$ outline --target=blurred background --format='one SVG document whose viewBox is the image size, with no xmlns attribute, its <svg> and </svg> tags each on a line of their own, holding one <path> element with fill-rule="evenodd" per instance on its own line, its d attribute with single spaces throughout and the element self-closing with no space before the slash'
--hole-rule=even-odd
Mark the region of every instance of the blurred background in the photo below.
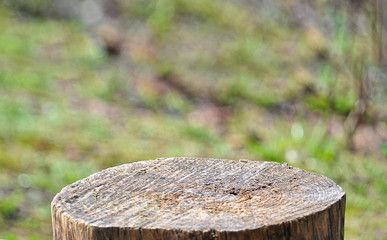
<svg viewBox="0 0 387 240">
<path fill-rule="evenodd" d="M 347 194 L 345 239 L 387 239 L 387 33 L 387 2 L 382 0 L 312 0 L 210 0 L 0 0 L 0 239 L 52 239 L 50 203 L 54 195 L 67 185 L 104 168 L 135 161 L 171 156 L 189 156 L 286 162 L 290 165 L 328 176 L 339 184 Z"/>
</svg>

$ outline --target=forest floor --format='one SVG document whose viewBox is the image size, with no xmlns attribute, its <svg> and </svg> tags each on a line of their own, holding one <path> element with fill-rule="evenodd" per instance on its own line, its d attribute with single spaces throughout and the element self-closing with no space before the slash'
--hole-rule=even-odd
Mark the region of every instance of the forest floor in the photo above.
<svg viewBox="0 0 387 240">
<path fill-rule="evenodd" d="M 0 2 L 0 239 L 50 239 L 52 235 L 50 205 L 53 196 L 65 186 L 104 168 L 130 162 L 172 156 L 185 156 L 276 161 L 328 176 L 341 186 L 347 194 L 345 236 L 349 239 L 387 239 L 387 101 L 387 56 L 377 53 L 387 47 L 375 40 L 378 32 L 367 27 L 369 18 L 360 6 L 356 20 L 345 6 L 333 6 L 326 1 L 314 1 L 310 3 L 280 4 L 276 1 L 224 1 L 184 0 L 132 1 L 116 0 L 114 5 L 98 10 L 101 5 L 79 5 L 89 10 L 75 18 L 44 15 L 38 7 L 23 8 L 23 0 L 11 6 L 4 0 Z"/>
</svg>

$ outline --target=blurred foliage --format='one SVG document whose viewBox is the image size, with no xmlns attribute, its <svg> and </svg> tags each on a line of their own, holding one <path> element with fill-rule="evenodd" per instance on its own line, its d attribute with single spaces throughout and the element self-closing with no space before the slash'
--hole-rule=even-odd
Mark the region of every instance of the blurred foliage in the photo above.
<svg viewBox="0 0 387 240">
<path fill-rule="evenodd" d="M 51 239 L 50 201 L 61 188 L 101 169 L 129 162 L 169 156 L 192 156 L 237 159 L 241 158 L 282 162 L 327 176 L 336 181 L 347 192 L 346 239 L 387 239 L 387 209 L 387 167 L 386 163 L 387 151 L 387 63 L 386 24 L 380 10 L 387 9 L 380 1 L 266 1 L 140 0 L 88 1 L 36 0 L 30 1 L 0 0 L 0 239 Z"/>
</svg>

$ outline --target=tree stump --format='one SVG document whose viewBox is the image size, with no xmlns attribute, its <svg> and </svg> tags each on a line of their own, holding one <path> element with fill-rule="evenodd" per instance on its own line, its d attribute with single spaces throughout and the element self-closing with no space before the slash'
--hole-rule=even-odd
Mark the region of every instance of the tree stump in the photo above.
<svg viewBox="0 0 387 240">
<path fill-rule="evenodd" d="M 55 240 L 64 239 L 139 239 L 149 240 L 192 239 L 287 239 L 344 239 L 345 194 L 341 188 L 327 177 L 311 173 L 288 165 L 270 162 L 242 160 L 237 161 L 217 159 L 185 158 L 165 158 L 126 164 L 104 170 L 63 188 L 55 197 L 51 205 L 53 222 L 53 235 Z"/>
</svg>

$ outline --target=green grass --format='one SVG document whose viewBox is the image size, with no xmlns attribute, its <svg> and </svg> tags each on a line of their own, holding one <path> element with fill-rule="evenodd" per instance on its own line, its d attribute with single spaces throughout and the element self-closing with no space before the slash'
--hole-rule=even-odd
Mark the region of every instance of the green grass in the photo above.
<svg viewBox="0 0 387 240">
<path fill-rule="evenodd" d="M 358 68 L 368 68 L 383 77 L 386 73 L 373 58 L 372 39 L 366 30 L 355 32 L 351 30 L 348 12 L 341 8 L 334 10 L 326 1 L 317 1 L 316 11 L 330 21 L 332 27 L 329 32 L 314 25 L 304 26 L 297 21 L 288 5 L 278 5 L 276 9 L 262 10 L 251 8 L 243 2 L 166 0 L 160 1 L 119 1 L 120 16 L 129 22 L 126 42 L 132 44 L 129 52 L 118 57 L 109 57 L 78 21 L 48 19 L 42 12 L 46 7 L 52 11 L 47 1 L 34 1 L 31 6 L 20 1 L 12 7 L 0 6 L 0 239 L 51 239 L 50 203 L 54 195 L 63 187 L 104 168 L 135 161 L 171 156 L 193 156 L 238 159 L 242 158 L 282 162 L 330 177 L 347 192 L 346 239 L 386 239 L 387 205 L 386 129 L 386 92 L 383 86 L 375 85 L 372 90 L 377 94 L 369 96 L 369 104 L 379 115 L 379 119 L 370 113 L 364 126 L 372 126 L 365 137 L 356 131 L 352 136 L 364 143 L 352 151 L 348 139 L 356 114 L 359 97 L 359 82 L 365 81 Z M 371 150 L 363 146 L 367 139 L 376 139 Z"/>
</svg>

